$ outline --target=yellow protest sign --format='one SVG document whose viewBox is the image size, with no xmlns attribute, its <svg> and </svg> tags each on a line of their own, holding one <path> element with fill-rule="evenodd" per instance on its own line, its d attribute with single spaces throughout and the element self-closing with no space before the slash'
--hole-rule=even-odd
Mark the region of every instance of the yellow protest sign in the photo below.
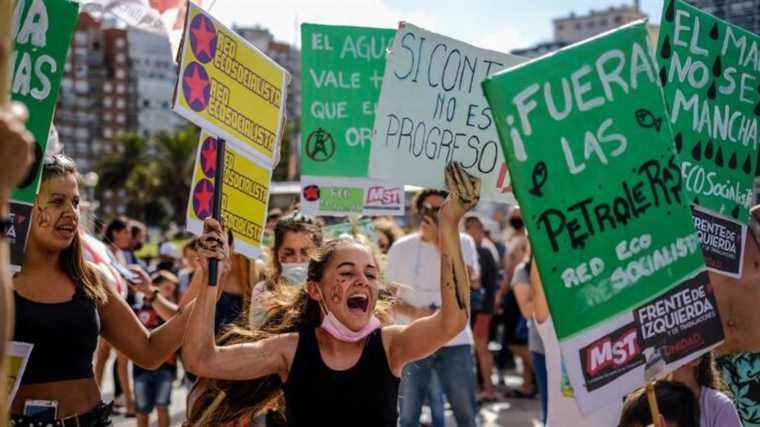
<svg viewBox="0 0 760 427">
<path fill-rule="evenodd" d="M 222 187 L 221 216 L 225 228 L 232 230 L 234 237 L 234 250 L 248 257 L 255 257 L 259 255 L 262 235 L 267 213 L 271 175 L 271 169 L 261 165 L 236 142 L 227 142 L 224 161 L 224 183 Z M 202 221 L 212 214 L 217 151 L 215 138 L 203 130 L 197 152 L 191 189 L 187 211 L 187 229 L 193 233 L 199 235 L 203 232 Z"/>
<path fill-rule="evenodd" d="M 174 111 L 200 127 L 230 141 L 237 141 L 248 147 L 269 165 L 274 164 L 282 126 L 282 115 L 285 110 L 286 90 L 291 77 L 287 71 L 233 31 L 227 28 L 195 4 L 189 3 L 180 56 L 178 77 L 173 104 Z"/>
</svg>

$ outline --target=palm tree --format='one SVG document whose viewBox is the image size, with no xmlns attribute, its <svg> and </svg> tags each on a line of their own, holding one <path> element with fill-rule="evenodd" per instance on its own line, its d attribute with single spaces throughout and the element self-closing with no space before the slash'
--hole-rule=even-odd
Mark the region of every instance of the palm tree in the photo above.
<svg viewBox="0 0 760 427">
<path fill-rule="evenodd" d="M 137 165 L 145 163 L 147 159 L 148 141 L 135 133 L 128 133 L 121 135 L 118 139 L 123 151 L 119 152 L 114 152 L 106 156 L 95 168 L 100 177 L 99 184 L 99 190 L 117 190 L 125 187 L 130 175 Z"/>
<path fill-rule="evenodd" d="M 173 221 L 177 224 L 184 224 L 188 199 L 190 193 L 196 149 L 199 141 L 199 129 L 194 126 L 188 126 L 178 132 L 170 133 L 160 133 L 156 136 L 155 155 L 153 159 L 160 182 L 160 187 L 155 195 L 167 201 L 172 210 Z"/>
<path fill-rule="evenodd" d="M 124 151 L 108 155 L 97 165 L 96 170 L 101 177 L 98 187 L 100 198 L 105 190 L 116 192 L 123 189 L 127 195 L 123 202 L 128 216 L 139 219 L 149 224 L 166 225 L 172 221 L 178 224 L 184 224 L 187 200 L 190 190 L 195 154 L 199 136 L 199 129 L 193 126 L 188 126 L 180 130 L 172 132 L 161 132 L 149 141 L 136 134 L 124 134 L 119 138 Z"/>
</svg>

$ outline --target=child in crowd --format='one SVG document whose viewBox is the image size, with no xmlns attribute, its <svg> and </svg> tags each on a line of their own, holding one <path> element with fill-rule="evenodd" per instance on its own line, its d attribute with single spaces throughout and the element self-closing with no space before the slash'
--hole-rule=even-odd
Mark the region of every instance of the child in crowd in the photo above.
<svg viewBox="0 0 760 427">
<path fill-rule="evenodd" d="M 176 377 L 177 368 L 176 354 L 167 359 L 157 370 L 148 370 L 134 364 L 133 373 L 134 388 L 137 414 L 138 427 L 147 427 L 154 407 L 158 415 L 158 427 L 167 427 L 171 424 L 168 408 L 171 402 L 172 385 Z M 136 311 L 139 319 L 147 329 L 152 330 L 164 323 L 164 319 L 153 306 L 157 293 L 173 303 L 177 301 L 177 288 L 179 281 L 175 275 L 167 270 L 160 270 L 153 275 L 153 291 L 144 296 L 142 306 Z"/>
</svg>

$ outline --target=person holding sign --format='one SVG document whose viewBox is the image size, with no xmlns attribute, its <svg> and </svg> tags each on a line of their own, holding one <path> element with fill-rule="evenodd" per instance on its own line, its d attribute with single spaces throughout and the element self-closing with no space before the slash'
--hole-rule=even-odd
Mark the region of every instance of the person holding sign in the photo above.
<svg viewBox="0 0 760 427">
<path fill-rule="evenodd" d="M 14 279 L 16 314 L 14 339 L 34 345 L 21 385 L 11 407 L 14 426 L 29 426 L 38 424 L 67 425 L 108 426 L 111 406 L 102 403 L 100 390 L 94 379 L 92 362 L 98 338 L 101 334 L 115 348 L 139 365 L 153 370 L 179 348 L 190 310 L 181 310 L 162 326 L 150 332 L 144 328 L 130 307 L 109 287 L 105 285 L 96 267 L 85 261 L 79 230 L 79 195 L 76 166 L 70 158 L 56 155 L 47 157 L 43 163 L 41 187 L 32 212 L 32 223 L 22 270 Z M 29 416 L 35 405 L 31 401 L 44 400 L 48 411 L 44 416 Z M 197 280 L 207 280 L 199 275 Z M 139 275 L 132 280 L 140 281 Z"/>
<path fill-rule="evenodd" d="M 404 326 L 381 326 L 382 308 L 388 305 L 380 301 L 378 264 L 369 247 L 353 238 L 340 238 L 323 245 L 319 254 L 309 262 L 306 286 L 277 313 L 272 313 L 252 341 L 220 346 L 215 344 L 211 324 L 214 314 L 215 289 L 208 287 L 200 294 L 183 347 L 185 361 L 190 369 L 201 376 L 236 382 L 219 382 L 218 387 L 226 387 L 226 396 L 214 391 L 197 396 L 189 412 L 189 422 L 193 425 L 218 425 L 248 413 L 259 412 L 282 391 L 285 397 L 288 425 L 341 425 L 396 426 L 399 377 L 405 365 L 430 355 L 465 328 L 469 317 L 469 278 L 461 253 L 458 225 L 463 215 L 478 203 L 481 182 L 465 173 L 459 164 L 450 164 L 446 171 L 446 181 L 451 192 L 438 213 L 441 260 L 440 289 L 443 307 L 435 313 Z M 261 386 L 256 396 L 235 392 L 234 388 L 251 386 L 258 378 Z M 218 237 L 224 237 L 217 222 L 208 219 L 205 225 L 216 227 Z M 273 374 L 279 381 L 271 382 Z"/>
</svg>

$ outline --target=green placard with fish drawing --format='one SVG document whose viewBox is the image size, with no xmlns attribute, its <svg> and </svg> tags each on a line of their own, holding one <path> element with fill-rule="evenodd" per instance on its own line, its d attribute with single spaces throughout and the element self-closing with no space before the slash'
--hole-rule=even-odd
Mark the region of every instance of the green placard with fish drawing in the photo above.
<svg viewBox="0 0 760 427">
<path fill-rule="evenodd" d="M 724 334 L 701 252 L 672 139 L 672 134 L 645 23 L 637 22 L 493 75 L 482 84 L 493 113 L 517 200 L 520 204 L 570 383 L 580 410 L 587 413 L 617 402 L 641 384 L 675 369 L 720 344 Z"/>
<path fill-rule="evenodd" d="M 560 340 L 578 333 L 656 295 L 703 266 L 688 204 L 683 193 L 655 63 L 650 55 L 644 24 L 626 27 L 607 36 L 561 50 L 549 57 L 496 74 L 484 83 L 486 96 L 493 110 L 517 197 L 523 213 Z M 647 268 L 632 268 L 632 264 L 645 263 Z"/>
<path fill-rule="evenodd" d="M 662 83 L 673 129 L 675 146 L 678 152 L 688 198 L 702 208 L 734 219 L 741 224 L 747 224 L 753 191 L 753 179 L 756 174 L 758 145 L 758 118 L 760 114 L 760 37 L 741 28 L 723 21 L 680 0 L 665 0 L 656 55 L 659 65 L 659 77 Z"/>
</svg>

